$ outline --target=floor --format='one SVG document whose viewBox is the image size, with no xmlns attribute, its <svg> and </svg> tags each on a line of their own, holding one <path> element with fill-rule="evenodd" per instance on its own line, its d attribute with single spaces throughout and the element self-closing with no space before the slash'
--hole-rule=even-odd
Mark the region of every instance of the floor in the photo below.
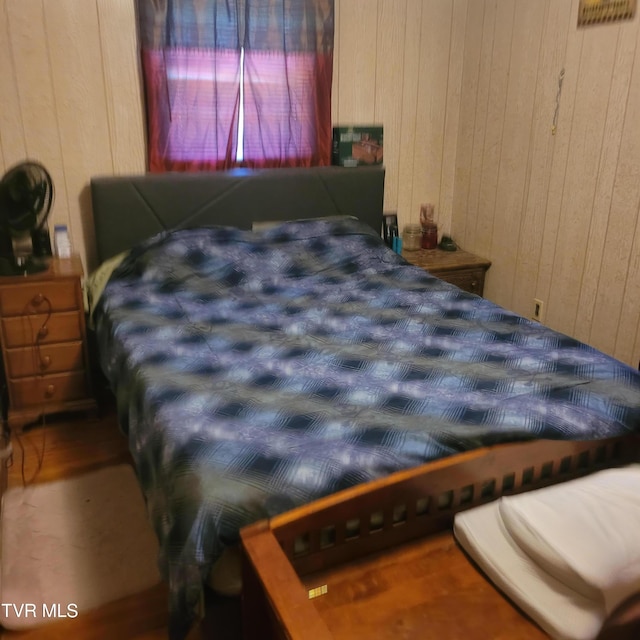
<svg viewBox="0 0 640 640">
<path fill-rule="evenodd" d="M 29 427 L 20 437 L 12 436 L 13 458 L 8 469 L 7 488 L 33 482 L 45 482 L 88 472 L 107 466 L 131 461 L 125 439 L 118 429 L 115 411 L 112 401 L 108 398 L 102 402 L 99 416 L 90 418 L 83 414 L 49 417 L 44 423 Z M 168 637 L 167 590 L 163 583 L 144 592 L 112 603 L 73 619 L 52 623 L 38 629 L 20 632 L 0 630 L 0 637 L 4 640 L 114 640 L 160 640 Z M 214 640 L 238 640 L 241 636 L 239 599 L 222 598 L 206 593 L 207 614 L 203 622 L 189 634 L 189 640 L 209 639 Z"/>
</svg>

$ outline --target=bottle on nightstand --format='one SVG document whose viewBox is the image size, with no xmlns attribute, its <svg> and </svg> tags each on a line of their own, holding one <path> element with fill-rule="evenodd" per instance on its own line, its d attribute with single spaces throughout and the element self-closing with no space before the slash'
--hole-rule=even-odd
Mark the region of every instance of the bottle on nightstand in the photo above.
<svg viewBox="0 0 640 640">
<path fill-rule="evenodd" d="M 71 246 L 67 226 L 62 224 L 54 226 L 54 242 L 56 257 L 61 258 L 69 258 L 71 255 Z"/>
<path fill-rule="evenodd" d="M 422 240 L 421 244 L 422 248 L 428 250 L 437 248 L 438 240 L 438 234 L 437 225 L 434 219 L 434 208 L 432 204 L 426 204 L 421 206 L 420 218 L 422 229 Z"/>
</svg>

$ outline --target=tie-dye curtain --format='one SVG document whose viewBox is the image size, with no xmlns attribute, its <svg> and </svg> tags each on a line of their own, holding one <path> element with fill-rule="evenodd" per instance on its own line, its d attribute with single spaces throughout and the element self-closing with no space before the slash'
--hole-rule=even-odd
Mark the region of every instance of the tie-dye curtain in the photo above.
<svg viewBox="0 0 640 640">
<path fill-rule="evenodd" d="M 334 0 L 138 0 L 138 16 L 147 111 L 149 168 L 153 172 L 167 171 L 224 169 L 237 166 L 258 167 L 329 165 L 331 152 L 331 95 L 333 52 Z"/>
</svg>

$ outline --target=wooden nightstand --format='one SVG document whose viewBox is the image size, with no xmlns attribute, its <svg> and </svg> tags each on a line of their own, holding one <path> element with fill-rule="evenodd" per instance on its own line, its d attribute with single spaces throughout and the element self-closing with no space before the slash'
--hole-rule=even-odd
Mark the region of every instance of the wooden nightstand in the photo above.
<svg viewBox="0 0 640 640">
<path fill-rule="evenodd" d="M 81 281 L 83 273 L 80 257 L 74 256 L 69 259 L 52 258 L 46 271 L 33 275 L 0 277 L 0 307 L 2 352 L 9 403 L 7 414 L 9 429 L 20 429 L 44 415 L 58 412 L 82 410 L 92 411 L 97 408 L 92 392 Z"/>
<path fill-rule="evenodd" d="M 445 281 L 455 285 L 467 292 L 483 296 L 485 275 L 492 262 L 482 258 L 458 248 L 455 252 L 450 252 L 437 249 L 429 250 L 403 251 L 402 256 L 409 262 L 426 270 L 433 275 Z"/>
</svg>

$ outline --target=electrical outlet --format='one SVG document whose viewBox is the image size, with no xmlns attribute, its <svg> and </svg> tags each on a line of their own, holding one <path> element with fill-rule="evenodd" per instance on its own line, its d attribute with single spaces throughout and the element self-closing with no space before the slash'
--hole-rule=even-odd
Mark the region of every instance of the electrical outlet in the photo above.
<svg viewBox="0 0 640 640">
<path fill-rule="evenodd" d="M 544 317 L 544 303 L 541 299 L 534 298 L 533 303 L 533 319 L 539 322 L 542 322 Z"/>
</svg>

